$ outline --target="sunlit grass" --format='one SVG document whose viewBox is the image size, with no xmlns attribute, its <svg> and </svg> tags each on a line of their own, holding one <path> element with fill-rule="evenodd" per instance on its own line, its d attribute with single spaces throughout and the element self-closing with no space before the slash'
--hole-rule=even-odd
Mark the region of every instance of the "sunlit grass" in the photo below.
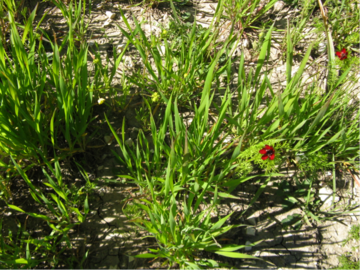
<svg viewBox="0 0 360 270">
<path fill-rule="evenodd" d="M 302 209 L 304 215 L 289 220 L 289 224 L 297 228 L 304 224 L 313 224 L 327 218 L 317 211 L 319 205 L 314 187 L 318 171 L 333 170 L 333 188 L 336 192 L 336 173 L 338 168 L 357 169 L 355 160 L 359 153 L 358 110 L 352 94 L 353 86 L 348 80 L 354 73 L 357 54 L 351 40 L 341 40 L 337 31 L 331 31 L 328 24 L 340 13 L 357 12 L 342 5 L 328 11 L 321 6 L 320 13 L 327 44 L 328 78 L 326 87 L 320 91 L 316 80 L 310 86 L 302 80 L 309 64 L 314 44 L 308 45 L 294 74 L 294 47 L 300 38 L 304 23 L 311 15 L 303 13 L 296 29 L 288 22 L 284 50 L 286 61 L 286 86 L 276 90 L 269 79 L 268 61 L 275 28 L 271 21 L 259 21 L 277 1 L 271 1 L 260 9 L 257 5 L 259 1 L 238 1 L 234 7 L 232 1 L 219 1 L 213 20 L 208 29 L 183 23 L 177 15 L 160 35 L 147 38 L 140 22 L 133 18 L 134 25 L 122 14 L 125 28 L 118 27 L 128 40 L 121 53 L 113 52 L 113 64 L 103 66 L 100 53 L 89 53 L 85 38 L 87 27 L 84 17 L 87 3 L 79 1 L 66 6 L 62 1 L 53 1 L 67 20 L 68 30 L 61 43 L 51 39 L 35 22 L 36 8 L 22 25 L 16 21 L 16 8 L 11 0 L 3 0 L 0 7 L 4 17 L 0 23 L 6 22 L 10 43 L 6 42 L 4 31 L 0 36 L 0 133 L 1 175 L 0 190 L 1 198 L 11 209 L 45 222 L 53 232 L 39 240 L 33 239 L 27 234 L 25 225 L 19 224 L 18 236 L 7 231 L 2 238 L 0 260 L 7 267 L 35 267 L 45 260 L 47 266 L 81 267 L 87 258 L 69 258 L 64 262 L 55 257 L 72 248 L 68 231 L 86 220 L 89 209 L 88 195 L 95 187 L 82 167 L 76 164 L 87 185 L 78 188 L 68 187 L 63 180 L 59 161 L 80 152 L 85 153 L 93 146 L 89 126 L 93 119 L 93 106 L 109 106 L 112 112 L 119 112 L 128 106 L 126 97 L 130 88 L 135 88 L 144 102 L 136 117 L 142 123 L 134 145 L 126 143 L 126 123 L 123 119 L 120 135 L 105 118 L 121 150 L 113 153 L 123 168 L 120 177 L 139 188 L 141 197 L 128 198 L 129 203 L 124 212 L 132 222 L 150 233 L 160 247 L 135 257 L 157 259 L 165 266 L 175 265 L 192 268 L 229 267 L 225 263 L 196 256 L 200 252 L 208 252 L 231 258 L 261 259 L 244 253 L 245 245 L 220 244 L 217 238 L 235 227 L 243 226 L 228 223 L 233 213 L 221 217 L 218 213 L 222 199 L 240 199 L 231 194 L 236 188 L 255 177 L 259 179 L 260 187 L 250 200 L 248 210 L 262 194 L 266 186 L 290 163 L 301 171 L 296 183 L 303 192 L 298 197 L 286 194 L 287 199 Z M 245 30 L 262 23 L 264 31 L 253 69 L 245 63 L 244 51 L 239 46 Z M 11 182 L 21 178 L 26 183 L 32 203 L 47 210 L 40 213 L 37 208 L 30 212 L 12 203 Z M 122 91 L 112 87 L 112 83 L 125 54 L 137 54 L 142 62 L 138 71 L 121 74 Z M 27 175 L 35 168 L 39 168 L 43 179 L 40 185 L 35 185 Z M 225 18 L 232 23 L 224 38 L 219 39 Z M 336 58 L 336 51 L 346 47 L 349 55 Z M 46 52 L 43 45 L 44 37 L 50 42 L 52 53 Z M 345 27 L 350 32 L 354 31 L 354 24 L 349 18 Z M 94 77 L 90 76 L 88 65 L 95 65 Z M 191 116 L 191 121 L 185 122 L 184 111 Z M 170 2 L 173 12 L 177 12 L 176 7 Z M 241 56 L 233 56 L 237 48 Z M 200 211 L 202 205 L 208 206 L 204 211 Z"/>
</svg>

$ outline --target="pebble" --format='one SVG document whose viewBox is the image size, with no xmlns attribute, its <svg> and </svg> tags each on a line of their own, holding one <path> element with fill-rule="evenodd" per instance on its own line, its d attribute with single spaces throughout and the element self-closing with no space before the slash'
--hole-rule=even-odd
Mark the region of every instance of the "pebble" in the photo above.
<svg viewBox="0 0 360 270">
<path fill-rule="evenodd" d="M 123 44 L 119 44 L 117 47 L 117 52 L 120 53 L 122 52 L 126 45 L 126 43 L 121 43 Z"/>
<path fill-rule="evenodd" d="M 249 241 L 246 241 L 245 246 L 246 244 L 245 251 L 251 251 L 252 249 L 252 247 L 251 246 L 247 246 L 253 244 Z"/>
<path fill-rule="evenodd" d="M 256 225 L 256 218 L 252 217 L 254 218 L 249 218 L 247 221 L 252 225 Z"/>
<path fill-rule="evenodd" d="M 110 145 L 111 143 L 111 136 L 106 136 L 105 134 L 104 138 L 105 142 Z"/>
<path fill-rule="evenodd" d="M 324 42 L 320 42 L 318 46 L 318 53 L 321 54 L 325 52 L 326 52 L 326 43 Z"/>
<path fill-rule="evenodd" d="M 252 227 L 248 227 L 246 230 L 246 235 L 253 236 L 255 236 L 256 232 L 256 229 Z"/>
<path fill-rule="evenodd" d="M 276 13 L 282 11 L 285 5 L 286 4 L 282 1 L 278 1 L 274 4 L 273 9 L 273 13 Z"/>
<path fill-rule="evenodd" d="M 109 19 L 105 21 L 102 27 L 107 27 L 111 25 L 111 20 Z"/>
<path fill-rule="evenodd" d="M 133 145 L 133 140 L 130 138 L 126 140 L 125 143 L 126 145 L 131 146 Z"/>
<path fill-rule="evenodd" d="M 246 37 L 245 39 L 241 41 L 241 45 L 245 48 L 249 48 L 250 47 L 250 43 L 248 39 Z"/>
<path fill-rule="evenodd" d="M 108 18 L 110 19 L 114 19 L 116 15 L 117 14 L 110 12 L 112 11 L 106 11 L 105 13 Z"/>
</svg>

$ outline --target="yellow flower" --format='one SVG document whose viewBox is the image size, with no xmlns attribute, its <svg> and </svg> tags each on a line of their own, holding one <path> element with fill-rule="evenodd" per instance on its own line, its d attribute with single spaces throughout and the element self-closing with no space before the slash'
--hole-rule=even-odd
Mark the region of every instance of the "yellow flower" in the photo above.
<svg viewBox="0 0 360 270">
<path fill-rule="evenodd" d="M 156 92 L 152 94 L 151 98 L 152 102 L 156 102 L 159 101 L 160 97 L 160 95 Z"/>
<path fill-rule="evenodd" d="M 166 35 L 167 33 L 166 29 L 165 31 L 164 29 L 162 32 L 163 35 Z"/>
<path fill-rule="evenodd" d="M 105 99 L 103 98 L 99 98 L 98 101 L 99 106 L 100 105 L 104 103 L 105 101 Z"/>
</svg>

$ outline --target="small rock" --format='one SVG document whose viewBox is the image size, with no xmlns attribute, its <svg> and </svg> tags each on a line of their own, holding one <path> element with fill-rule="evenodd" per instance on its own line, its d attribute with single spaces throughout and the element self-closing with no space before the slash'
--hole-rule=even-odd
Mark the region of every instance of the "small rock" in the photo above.
<svg viewBox="0 0 360 270">
<path fill-rule="evenodd" d="M 223 143 L 230 143 L 232 141 L 232 137 L 230 136 L 228 136 L 224 138 Z"/>
<path fill-rule="evenodd" d="M 119 44 L 117 47 L 117 52 L 120 53 L 122 52 L 126 45 L 126 43 L 121 43 L 123 44 Z"/>
<path fill-rule="evenodd" d="M 124 59 L 124 63 L 127 68 L 131 68 L 134 67 L 133 61 L 132 60 L 130 56 L 126 56 Z"/>
<path fill-rule="evenodd" d="M 133 140 L 130 138 L 126 140 L 125 143 L 126 145 L 131 146 L 133 145 Z"/>
<path fill-rule="evenodd" d="M 318 53 L 321 54 L 325 52 L 326 52 L 326 43 L 324 42 L 320 42 L 318 46 Z"/>
<path fill-rule="evenodd" d="M 110 12 L 112 11 L 106 11 L 105 13 L 108 18 L 110 19 L 114 19 L 116 15 L 117 14 Z"/>
<path fill-rule="evenodd" d="M 251 246 L 247 246 L 253 244 L 249 241 L 246 241 L 245 246 L 246 244 L 245 251 L 251 251 L 252 249 L 252 247 Z"/>
<path fill-rule="evenodd" d="M 102 27 L 105 28 L 103 27 L 107 27 L 111 25 L 111 20 L 109 19 L 105 21 Z"/>
<path fill-rule="evenodd" d="M 252 225 L 256 225 L 256 218 L 252 217 L 254 218 L 249 218 L 247 221 Z"/>
<path fill-rule="evenodd" d="M 285 3 L 282 1 L 278 1 L 274 4 L 273 9 L 273 13 L 282 11 L 284 9 Z"/>
<path fill-rule="evenodd" d="M 324 187 L 322 187 L 319 191 L 319 196 L 322 202 L 324 202 L 324 206 L 328 206 L 332 204 L 333 200 L 333 190 L 326 186 Z M 335 201 L 338 201 L 339 199 L 339 197 L 337 196 L 335 196 Z"/>
<path fill-rule="evenodd" d="M 246 235 L 253 236 L 255 236 L 256 232 L 256 229 L 252 227 L 248 227 L 246 230 Z"/>
<path fill-rule="evenodd" d="M 111 144 L 111 136 L 106 136 L 105 134 L 104 138 L 105 142 L 109 145 Z"/>
<path fill-rule="evenodd" d="M 241 43 L 242 47 L 247 48 L 251 47 L 250 46 L 250 43 L 248 39 L 246 37 L 245 39 L 241 41 Z"/>
<path fill-rule="evenodd" d="M 115 217 L 106 217 L 102 219 L 107 223 L 110 223 L 115 220 Z"/>
</svg>

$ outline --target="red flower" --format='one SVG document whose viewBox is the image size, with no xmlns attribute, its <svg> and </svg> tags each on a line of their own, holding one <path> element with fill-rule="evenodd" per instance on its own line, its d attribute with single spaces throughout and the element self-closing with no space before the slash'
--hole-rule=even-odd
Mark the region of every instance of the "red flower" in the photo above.
<svg viewBox="0 0 360 270">
<path fill-rule="evenodd" d="M 347 59 L 348 52 L 347 52 L 345 48 L 344 47 L 341 51 L 337 52 L 336 53 L 336 57 L 337 55 L 340 59 L 341 60 Z"/>
<path fill-rule="evenodd" d="M 258 152 L 261 154 L 263 154 L 262 159 L 263 160 L 267 160 L 265 159 L 270 158 L 270 160 L 273 160 L 275 157 L 275 151 L 273 147 L 268 145 L 264 145 L 266 146 Z"/>
</svg>

